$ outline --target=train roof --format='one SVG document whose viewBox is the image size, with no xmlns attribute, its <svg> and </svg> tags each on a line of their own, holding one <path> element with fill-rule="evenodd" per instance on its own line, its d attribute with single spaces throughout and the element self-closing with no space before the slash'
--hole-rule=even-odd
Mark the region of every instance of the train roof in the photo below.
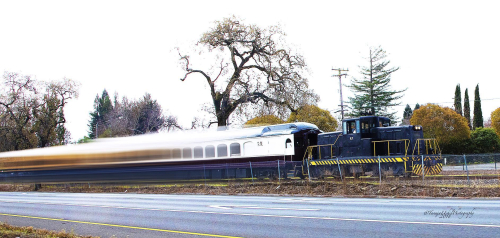
<svg viewBox="0 0 500 238">
<path fill-rule="evenodd" d="M 182 146 L 187 146 L 191 144 L 212 142 L 227 140 L 279 135 L 293 134 L 305 130 L 320 130 L 313 124 L 302 122 L 283 124 L 221 131 L 193 131 L 169 133 L 159 133 L 126 137 L 97 139 L 89 143 L 73 145 L 57 146 L 31 149 L 19 151 L 13 151 L 0 153 L 0 163 L 2 158 L 32 156 L 80 154 L 111 153 L 144 150 L 148 150 L 172 148 Z"/>
<path fill-rule="evenodd" d="M 350 118 L 343 119 L 343 121 L 348 121 L 357 120 L 368 119 L 381 118 L 385 119 L 390 120 L 390 118 L 381 116 L 360 116 L 362 117 Z"/>
</svg>

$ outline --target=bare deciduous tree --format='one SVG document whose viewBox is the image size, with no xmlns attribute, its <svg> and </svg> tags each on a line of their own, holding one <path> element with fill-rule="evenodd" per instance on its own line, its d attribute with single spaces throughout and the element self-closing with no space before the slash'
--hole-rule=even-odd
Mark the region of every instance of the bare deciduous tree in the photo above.
<svg viewBox="0 0 500 238">
<path fill-rule="evenodd" d="M 294 52 L 286 46 L 283 38 L 285 35 L 279 26 L 274 26 L 264 29 L 251 25 L 242 24 L 239 19 L 232 17 L 216 22 L 215 27 L 203 34 L 198 43 L 202 47 L 207 48 L 209 52 L 217 54 L 216 62 L 213 62 L 214 70 L 208 71 L 193 68 L 190 56 L 179 54 L 185 73 L 182 81 L 186 80 L 190 75 L 197 74 L 202 75 L 209 87 L 213 103 L 214 113 L 219 126 L 226 126 L 229 116 L 238 108 L 250 103 L 265 107 L 278 107 L 277 113 L 294 111 L 301 106 L 309 103 L 315 105 L 319 97 L 308 88 L 307 78 L 302 77 L 307 66 L 302 56 Z"/>
<path fill-rule="evenodd" d="M 3 77 L 3 83 L 0 94 L 0 151 L 18 150 L 66 143 L 69 139 L 69 135 L 64 126 L 65 121 L 64 108 L 68 100 L 78 96 L 78 83 L 68 79 L 47 83 L 35 81 L 31 76 L 21 75 L 17 73 L 6 72 Z"/>
</svg>

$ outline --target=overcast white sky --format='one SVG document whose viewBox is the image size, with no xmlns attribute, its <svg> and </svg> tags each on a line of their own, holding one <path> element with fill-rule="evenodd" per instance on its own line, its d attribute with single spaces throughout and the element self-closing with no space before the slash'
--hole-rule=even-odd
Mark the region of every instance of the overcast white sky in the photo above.
<svg viewBox="0 0 500 238">
<path fill-rule="evenodd" d="M 399 110 L 400 118 L 405 105 L 424 104 L 430 102 L 451 107 L 456 84 L 461 83 L 462 95 L 467 87 L 472 101 L 475 86 L 479 83 L 484 120 L 488 119 L 492 111 L 500 106 L 498 91 L 500 84 L 498 69 L 500 65 L 499 1 L 327 1 L 247 1 L 106 1 L 0 1 L 0 72 L 9 71 L 34 76 L 39 80 L 57 80 L 66 77 L 81 82 L 79 99 L 71 101 L 66 107 L 67 125 L 74 141 L 87 134 L 87 125 L 95 96 L 105 88 L 112 96 L 115 92 L 130 98 L 139 98 L 147 91 L 170 113 L 177 116 L 182 125 L 189 126 L 192 118 L 199 114 L 202 102 L 210 102 L 210 94 L 201 78 L 192 78 L 183 83 L 179 79 L 183 76 L 175 47 L 188 50 L 215 21 L 234 15 L 243 18 L 247 24 L 256 24 L 262 27 L 280 24 L 287 35 L 287 42 L 304 56 L 310 70 L 310 85 L 321 98 L 319 106 L 334 112 L 339 106 L 338 78 L 333 78 L 332 67 L 349 68 L 351 77 L 357 75 L 359 65 L 364 65 L 369 46 L 381 45 L 389 54 L 392 66 L 399 66 L 400 70 L 393 74 L 392 85 L 396 90 L 408 87 Z M 351 93 L 344 87 L 345 101 Z"/>
</svg>

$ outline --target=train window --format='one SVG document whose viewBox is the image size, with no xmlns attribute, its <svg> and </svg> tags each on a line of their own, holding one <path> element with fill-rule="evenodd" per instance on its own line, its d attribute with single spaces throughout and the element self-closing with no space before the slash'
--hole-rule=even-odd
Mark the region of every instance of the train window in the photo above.
<svg viewBox="0 0 500 238">
<path fill-rule="evenodd" d="M 343 122 L 343 128 L 344 134 L 348 134 L 359 133 L 360 129 L 359 119 L 355 121 L 349 121 Z"/>
<path fill-rule="evenodd" d="M 390 120 L 385 119 L 381 118 L 379 120 L 379 126 L 382 127 L 390 127 Z"/>
<path fill-rule="evenodd" d="M 176 159 L 181 158 L 181 150 L 179 149 L 173 149 L 172 152 L 172 158 Z"/>
<path fill-rule="evenodd" d="M 182 158 L 192 158 L 192 152 L 191 148 L 187 147 L 189 148 L 185 148 L 183 149 Z"/>
<path fill-rule="evenodd" d="M 172 154 L 171 150 L 166 150 L 164 153 L 164 158 L 167 159 L 171 159 L 172 157 L 172 155 L 171 152 Z"/>
<path fill-rule="evenodd" d="M 215 147 L 213 145 L 209 145 L 205 147 L 205 157 L 207 158 L 211 158 L 215 157 Z"/>
<path fill-rule="evenodd" d="M 370 121 L 372 120 L 361 120 L 361 133 L 370 133 L 370 127 L 372 123 L 374 125 L 371 127 L 375 127 L 375 125 Z"/>
<path fill-rule="evenodd" d="M 200 146 L 198 146 L 193 149 L 194 158 L 203 158 L 203 148 Z"/>
<path fill-rule="evenodd" d="M 219 144 L 217 147 L 217 156 L 220 157 L 226 157 L 227 155 L 227 145 L 223 144 Z"/>
<path fill-rule="evenodd" d="M 293 147 L 292 144 L 291 140 L 288 138 L 285 143 L 285 148 L 292 148 Z"/>
<path fill-rule="evenodd" d="M 241 148 L 239 143 L 233 143 L 231 144 L 230 145 L 230 156 L 237 156 L 241 155 Z"/>
</svg>

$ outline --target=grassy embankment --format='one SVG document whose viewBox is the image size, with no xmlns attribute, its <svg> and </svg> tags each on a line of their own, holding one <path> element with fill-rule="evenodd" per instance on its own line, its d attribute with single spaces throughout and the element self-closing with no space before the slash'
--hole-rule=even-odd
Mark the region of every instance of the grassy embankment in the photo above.
<svg viewBox="0 0 500 238">
<path fill-rule="evenodd" d="M 55 231 L 51 231 L 43 229 L 38 229 L 31 227 L 18 227 L 14 226 L 4 223 L 0 222 L 0 237 L 5 238 L 63 238 L 92 238 L 92 236 L 80 236 L 76 235 L 71 232 L 59 231 L 60 232 Z"/>
</svg>

